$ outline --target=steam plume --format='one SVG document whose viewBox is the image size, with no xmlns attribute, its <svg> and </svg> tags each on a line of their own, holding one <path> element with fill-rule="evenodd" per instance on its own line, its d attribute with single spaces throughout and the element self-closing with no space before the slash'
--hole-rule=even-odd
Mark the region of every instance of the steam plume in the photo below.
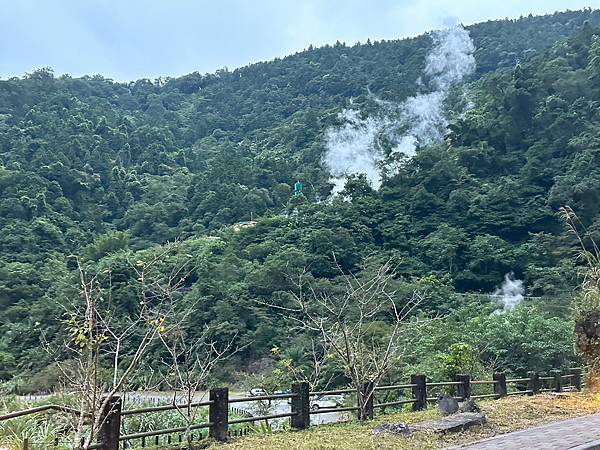
<svg viewBox="0 0 600 450">
<path fill-rule="evenodd" d="M 511 272 L 505 275 L 503 285 L 493 293 L 493 297 L 497 298 L 502 305 L 504 311 L 510 311 L 516 308 L 524 298 L 524 294 L 523 281 L 515 279 L 515 273 Z"/>
<path fill-rule="evenodd" d="M 346 176 L 357 173 L 365 173 L 371 185 L 377 190 L 381 184 L 381 164 L 386 155 L 381 144 L 382 138 L 391 144 L 391 153 L 402 153 L 408 156 L 414 155 L 417 146 L 428 145 L 442 140 L 447 131 L 448 123 L 443 110 L 443 105 L 451 88 L 475 70 L 474 46 L 468 32 L 461 25 L 432 33 L 433 47 L 427 57 L 422 83 L 427 92 L 422 92 L 398 104 L 375 99 L 380 110 L 369 118 L 362 118 L 359 110 L 346 109 L 340 113 L 339 118 L 343 123 L 341 127 L 327 129 L 325 138 L 327 150 L 323 162 L 330 172 L 335 194 L 343 188 Z"/>
</svg>

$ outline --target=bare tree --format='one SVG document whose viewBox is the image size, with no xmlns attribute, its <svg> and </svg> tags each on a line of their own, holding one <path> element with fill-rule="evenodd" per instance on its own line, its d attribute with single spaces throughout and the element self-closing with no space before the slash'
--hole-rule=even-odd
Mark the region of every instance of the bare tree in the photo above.
<svg viewBox="0 0 600 450">
<path fill-rule="evenodd" d="M 295 323 L 298 329 L 316 334 L 320 337 L 323 347 L 329 349 L 345 375 L 350 379 L 357 396 L 360 420 L 368 418 L 366 408 L 373 395 L 374 389 L 390 370 L 393 364 L 398 363 L 405 349 L 403 333 L 413 327 L 414 323 L 406 319 L 420 303 L 421 298 L 415 291 L 410 298 L 400 299 L 392 287 L 395 272 L 389 261 L 378 267 L 374 274 L 359 277 L 344 272 L 336 261 L 342 284 L 342 289 L 318 289 L 312 281 L 310 275 L 306 269 L 299 275 L 295 289 L 291 294 L 292 306 L 269 305 L 280 310 Z"/>
<path fill-rule="evenodd" d="M 175 301 L 176 294 L 183 288 L 190 271 L 190 255 L 183 255 L 177 251 L 177 242 L 166 244 L 158 253 L 151 255 L 148 261 L 128 262 L 135 279 L 131 288 L 136 290 L 137 304 L 133 312 L 124 314 L 112 297 L 113 290 L 111 269 L 93 272 L 88 270 L 80 258 L 76 258 L 79 281 L 79 297 L 68 299 L 64 305 L 66 318 L 63 322 L 68 332 L 68 337 L 59 350 L 66 351 L 74 362 L 75 369 L 62 371 L 71 386 L 80 396 L 80 413 L 75 426 L 74 449 L 87 449 L 94 443 L 111 406 L 110 399 L 116 395 L 126 391 L 130 381 L 140 369 L 140 364 L 150 347 L 172 325 L 171 321 L 181 303 Z"/>
<path fill-rule="evenodd" d="M 240 349 L 233 346 L 237 336 L 233 336 L 227 343 L 221 345 L 212 338 L 212 330 L 206 326 L 199 337 L 195 338 L 190 337 L 182 325 L 185 319 L 183 318 L 173 325 L 164 333 L 159 333 L 159 338 L 167 352 L 167 357 L 161 360 L 166 371 L 161 378 L 173 392 L 173 404 L 185 423 L 187 444 L 189 449 L 194 449 L 192 427 L 196 420 L 199 411 L 195 402 L 197 392 L 204 387 L 211 372 L 217 364 L 229 358 Z"/>
</svg>

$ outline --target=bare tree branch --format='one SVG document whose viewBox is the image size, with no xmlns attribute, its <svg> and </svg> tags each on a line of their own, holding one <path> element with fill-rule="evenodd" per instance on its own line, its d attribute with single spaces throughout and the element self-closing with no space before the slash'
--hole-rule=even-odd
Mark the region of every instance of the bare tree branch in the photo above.
<svg viewBox="0 0 600 450">
<path fill-rule="evenodd" d="M 338 270 L 343 291 L 317 289 L 310 281 L 306 269 L 299 274 L 296 287 L 290 295 L 292 305 L 281 305 L 262 303 L 284 315 L 300 330 L 311 332 L 320 336 L 320 345 L 334 356 L 339 367 L 350 380 L 357 394 L 360 411 L 360 417 L 365 418 L 367 404 L 373 394 L 373 390 L 405 351 L 403 333 L 413 330 L 419 323 L 416 319 L 408 320 L 422 300 L 420 295 L 415 291 L 410 298 L 399 298 L 398 294 L 392 289 L 395 272 L 389 261 L 378 267 L 374 274 L 358 276 L 344 272 L 334 255 L 334 261 Z M 321 370 L 316 364 L 315 370 Z"/>
</svg>

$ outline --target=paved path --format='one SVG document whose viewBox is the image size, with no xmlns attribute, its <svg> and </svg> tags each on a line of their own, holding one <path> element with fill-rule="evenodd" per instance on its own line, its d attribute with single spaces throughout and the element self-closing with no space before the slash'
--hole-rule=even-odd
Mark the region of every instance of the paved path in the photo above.
<svg viewBox="0 0 600 450">
<path fill-rule="evenodd" d="M 600 414 L 595 414 L 553 423 L 493 437 L 471 444 L 453 448 L 458 449 L 481 450 L 583 450 L 600 449 Z"/>
</svg>

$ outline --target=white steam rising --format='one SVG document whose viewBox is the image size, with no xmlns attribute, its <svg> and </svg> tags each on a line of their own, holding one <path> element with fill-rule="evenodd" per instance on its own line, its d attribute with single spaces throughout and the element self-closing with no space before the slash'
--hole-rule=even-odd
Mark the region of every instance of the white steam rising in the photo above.
<svg viewBox="0 0 600 450">
<path fill-rule="evenodd" d="M 453 85 L 461 81 L 475 70 L 475 60 L 473 55 L 475 48 L 468 32 L 462 26 L 458 25 L 433 33 L 434 46 L 427 57 L 427 64 L 425 70 L 425 74 L 432 77 L 431 84 L 438 91 L 443 91 L 447 92 Z"/>
<path fill-rule="evenodd" d="M 524 294 L 523 281 L 515 279 L 515 273 L 511 272 L 505 275 L 503 285 L 493 293 L 493 297 L 497 299 L 502 306 L 504 311 L 512 311 L 521 303 L 524 298 Z"/>
<path fill-rule="evenodd" d="M 370 118 L 362 119 L 358 110 L 345 109 L 340 113 L 339 118 L 344 121 L 344 125 L 338 129 L 327 129 L 326 137 L 327 152 L 324 161 L 331 174 L 331 180 L 334 184 L 334 192 L 337 193 L 343 189 L 346 176 L 353 173 L 364 173 L 375 188 L 379 188 L 380 182 L 379 164 L 383 158 L 383 153 L 378 144 L 378 137 L 384 126 L 380 118 Z"/>
<path fill-rule="evenodd" d="M 400 104 L 395 104 L 375 99 L 380 108 L 376 115 L 366 118 L 361 117 L 360 110 L 346 109 L 340 113 L 339 118 L 343 123 L 341 127 L 328 129 L 326 133 L 326 144 L 327 150 L 323 163 L 329 169 L 334 187 L 334 194 L 343 188 L 347 176 L 351 174 L 364 173 L 372 186 L 377 190 L 381 184 L 381 164 L 386 156 L 381 142 L 384 140 L 391 145 L 391 153 L 402 153 L 408 156 L 414 155 L 417 146 L 428 145 L 442 140 L 447 131 L 448 123 L 443 110 L 443 105 L 451 88 L 475 70 L 474 46 L 468 32 L 460 25 L 432 33 L 434 46 L 426 58 L 426 65 L 421 82 L 428 92 L 419 93 Z"/>
</svg>

